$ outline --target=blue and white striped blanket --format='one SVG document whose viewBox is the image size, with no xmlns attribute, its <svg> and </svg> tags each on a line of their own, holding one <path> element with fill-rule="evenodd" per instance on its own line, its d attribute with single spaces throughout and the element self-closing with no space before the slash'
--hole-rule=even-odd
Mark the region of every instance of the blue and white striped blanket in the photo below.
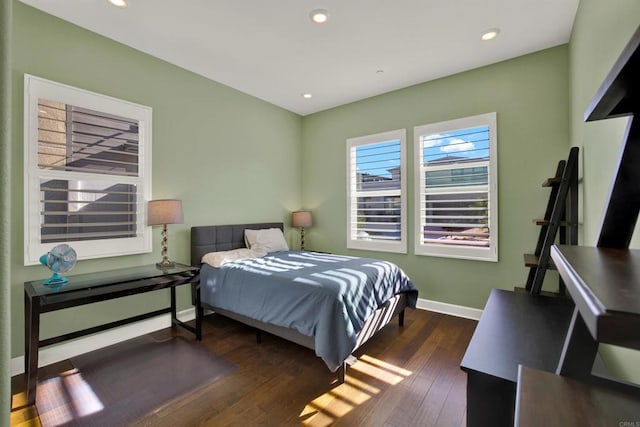
<svg viewBox="0 0 640 427">
<path fill-rule="evenodd" d="M 264 257 L 230 262 L 217 269 L 204 263 L 201 270 L 201 298 L 204 303 L 261 321 L 293 329 L 305 335 L 314 337 L 316 354 L 321 357 L 333 372 L 337 369 L 355 348 L 357 335 L 368 318 L 376 309 L 397 293 L 406 292 L 409 306 L 415 308 L 418 292 L 406 274 L 395 264 L 381 260 L 303 251 L 284 251 L 272 253 Z"/>
</svg>

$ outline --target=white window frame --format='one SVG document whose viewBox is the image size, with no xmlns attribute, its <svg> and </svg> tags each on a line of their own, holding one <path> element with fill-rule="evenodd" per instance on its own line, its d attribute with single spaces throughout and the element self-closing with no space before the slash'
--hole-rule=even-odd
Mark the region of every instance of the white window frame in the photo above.
<svg viewBox="0 0 640 427">
<path fill-rule="evenodd" d="M 399 253 L 407 253 L 406 174 L 406 128 L 381 133 L 347 139 L 347 192 L 347 248 L 365 250 Z M 354 239 L 354 205 L 358 199 L 355 192 L 357 170 L 354 157 L 355 149 L 360 146 L 385 142 L 394 140 L 400 140 L 400 189 L 399 193 L 401 202 L 400 212 L 401 220 L 400 231 L 401 235 L 399 241 L 363 240 Z M 378 196 L 397 195 L 398 190 L 381 190 L 377 192 L 367 192 L 367 195 Z"/>
<path fill-rule="evenodd" d="M 415 208 L 414 215 L 414 250 L 416 255 L 444 257 L 486 261 L 498 262 L 498 223 L 497 150 L 497 113 L 490 113 L 414 127 L 414 202 Z M 423 152 L 421 140 L 421 136 L 454 131 L 480 126 L 489 126 L 489 166 L 487 187 L 489 196 L 489 222 L 490 238 L 488 247 L 477 247 L 427 243 L 423 242 L 423 229 L 424 225 L 421 209 L 422 205 L 421 194 L 425 184 L 425 170 L 423 166 Z M 464 167 L 473 167 L 474 163 L 468 163 Z M 455 188 L 464 191 L 464 186 Z"/>
<path fill-rule="evenodd" d="M 59 243 L 41 243 L 40 219 L 41 213 L 40 179 L 85 180 L 93 180 L 134 184 L 137 186 L 136 215 L 136 236 L 127 238 L 91 240 L 65 242 L 75 249 L 79 259 L 86 259 L 151 252 L 152 248 L 151 227 L 146 225 L 147 202 L 151 198 L 152 166 L 151 162 L 152 132 L 152 108 L 55 82 L 31 75 L 24 74 L 24 213 L 25 217 L 24 232 L 24 265 L 38 264 L 40 255 L 48 252 Z M 100 175 L 89 173 L 42 169 L 38 167 L 38 101 L 41 98 L 138 120 L 139 126 L 139 142 L 138 177 Z"/>
</svg>

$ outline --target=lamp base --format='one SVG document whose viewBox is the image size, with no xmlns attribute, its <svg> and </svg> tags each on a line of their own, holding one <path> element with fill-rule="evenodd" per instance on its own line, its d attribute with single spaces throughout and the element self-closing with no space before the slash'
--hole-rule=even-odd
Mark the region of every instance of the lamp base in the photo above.
<svg viewBox="0 0 640 427">
<path fill-rule="evenodd" d="M 171 261 L 167 261 L 169 262 L 160 262 L 156 263 L 156 268 L 159 269 L 163 270 L 170 269 L 175 267 L 175 262 Z"/>
<path fill-rule="evenodd" d="M 167 256 L 168 251 L 167 236 L 167 225 L 163 223 L 163 227 L 161 235 L 162 237 L 162 247 L 161 254 L 162 258 L 161 262 L 155 264 L 157 269 L 166 270 L 175 267 L 175 262 L 169 260 Z"/>
</svg>

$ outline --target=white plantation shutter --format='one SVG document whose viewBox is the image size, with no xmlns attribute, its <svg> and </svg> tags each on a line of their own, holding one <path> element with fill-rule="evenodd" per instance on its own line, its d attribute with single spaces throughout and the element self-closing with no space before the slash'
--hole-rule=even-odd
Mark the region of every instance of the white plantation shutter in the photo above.
<svg viewBox="0 0 640 427">
<path fill-rule="evenodd" d="M 139 144 L 139 128 L 138 121 L 101 112 L 40 98 L 38 102 L 38 167 L 42 169 L 72 171 L 113 175 L 138 176 Z"/>
<path fill-rule="evenodd" d="M 136 186 L 132 184 L 116 184 L 96 181 L 77 181 L 54 179 L 42 179 L 41 184 L 41 210 L 40 239 L 42 243 L 64 242 L 131 237 L 135 237 L 137 232 L 137 195 Z"/>
<path fill-rule="evenodd" d="M 43 99 L 38 99 L 38 169 L 50 171 L 66 171 L 69 178 L 81 175 L 88 179 L 40 179 L 41 207 L 40 235 L 42 243 L 136 237 L 137 212 L 138 150 L 138 121 Z M 98 175 L 110 175 L 129 182 L 102 181 Z"/>
<path fill-rule="evenodd" d="M 347 247 L 351 248 L 397 252 L 406 252 L 406 240 L 405 173 L 404 169 L 406 132 L 402 130 L 349 139 L 347 143 L 348 173 L 348 242 Z"/>
<path fill-rule="evenodd" d="M 416 254 L 497 261 L 497 205 L 495 113 L 416 127 L 414 133 L 416 148 Z"/>
<path fill-rule="evenodd" d="M 25 190 L 25 210 L 29 224 L 25 228 L 25 264 L 36 263 L 38 256 L 57 244 L 64 242 L 74 247 L 80 259 L 150 251 L 150 239 L 145 222 L 146 202 L 150 197 L 150 148 L 151 112 L 149 108 L 133 104 L 30 76 L 25 75 L 25 170 L 28 174 Z"/>
</svg>

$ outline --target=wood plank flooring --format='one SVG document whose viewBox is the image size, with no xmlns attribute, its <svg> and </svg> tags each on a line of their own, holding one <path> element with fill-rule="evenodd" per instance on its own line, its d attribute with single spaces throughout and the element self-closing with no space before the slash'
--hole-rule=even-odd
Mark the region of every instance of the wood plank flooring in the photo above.
<svg viewBox="0 0 640 427">
<path fill-rule="evenodd" d="M 215 315 L 207 316 L 203 323 L 203 346 L 238 366 L 232 373 L 200 390 L 186 396 L 139 421 L 136 425 L 169 426 L 371 426 L 392 427 L 415 426 L 463 426 L 466 422 L 466 374 L 460 370 L 459 364 L 477 323 L 473 321 L 421 310 L 407 310 L 403 329 L 394 320 L 373 339 L 354 354 L 359 360 L 348 369 L 345 384 L 335 385 L 335 377 L 312 351 L 264 333 L 262 344 L 256 344 L 254 330 L 231 320 Z M 14 397 L 11 424 L 15 426 L 41 425 L 35 407 L 19 408 L 23 377 L 13 377 Z M 175 335 L 188 335 L 183 331 L 168 329 L 151 334 L 158 339 Z M 49 369 L 59 368 L 58 364 L 41 369 L 41 376 Z"/>
</svg>

